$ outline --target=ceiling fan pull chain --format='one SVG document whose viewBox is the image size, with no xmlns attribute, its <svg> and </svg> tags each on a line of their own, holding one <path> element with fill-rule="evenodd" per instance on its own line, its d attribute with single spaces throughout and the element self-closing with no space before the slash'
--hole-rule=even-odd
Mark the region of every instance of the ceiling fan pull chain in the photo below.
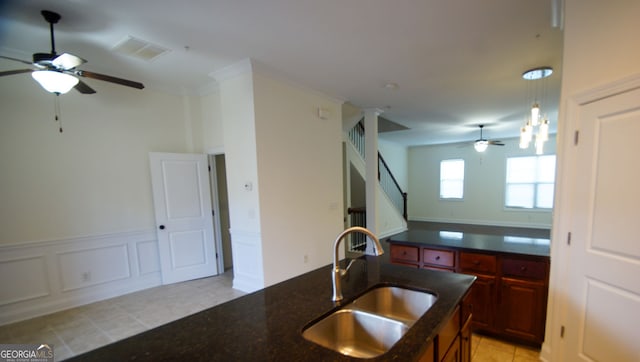
<svg viewBox="0 0 640 362">
<path fill-rule="evenodd" d="M 54 102 L 54 113 L 55 113 L 54 117 L 54 121 L 59 123 L 59 132 L 63 134 L 62 122 L 60 114 L 59 94 L 60 93 L 56 93 L 55 95 Z"/>
</svg>

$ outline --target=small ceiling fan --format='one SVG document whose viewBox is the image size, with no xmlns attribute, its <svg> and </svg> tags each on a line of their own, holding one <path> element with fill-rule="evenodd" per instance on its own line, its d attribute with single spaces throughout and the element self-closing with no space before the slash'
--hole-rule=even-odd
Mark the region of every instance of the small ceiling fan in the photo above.
<svg viewBox="0 0 640 362">
<path fill-rule="evenodd" d="M 474 141 L 474 147 L 477 152 L 484 152 L 487 148 L 490 145 L 501 146 L 505 146 L 503 145 L 505 144 L 498 140 L 488 140 L 483 138 L 483 131 L 484 125 L 479 125 L 480 131 L 480 138 Z"/>
<path fill-rule="evenodd" d="M 2 58 L 31 65 L 35 68 L 29 69 L 21 69 L 5 71 L 0 72 L 0 76 L 5 76 L 31 72 L 34 79 L 46 90 L 57 95 L 66 93 L 72 88 L 83 94 L 92 94 L 97 92 L 77 77 L 82 77 L 100 80 L 139 89 L 143 89 L 144 85 L 141 83 L 111 76 L 87 71 L 76 68 L 87 61 L 70 53 L 57 54 L 55 49 L 54 26 L 61 18 L 60 14 L 46 10 L 42 10 L 41 13 L 50 26 L 51 52 L 47 53 L 33 53 L 32 62 L 0 55 L 0 58 Z"/>
</svg>

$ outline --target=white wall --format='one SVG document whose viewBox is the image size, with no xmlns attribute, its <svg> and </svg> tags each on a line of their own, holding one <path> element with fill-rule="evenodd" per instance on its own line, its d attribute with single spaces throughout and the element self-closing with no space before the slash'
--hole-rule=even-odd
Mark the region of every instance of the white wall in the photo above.
<svg viewBox="0 0 640 362">
<path fill-rule="evenodd" d="M 453 144 L 409 147 L 408 166 L 409 183 L 408 214 L 410 220 L 424 221 L 464 223 L 472 224 L 547 228 L 551 226 L 552 213 L 548 211 L 529 211 L 504 209 L 506 162 L 507 157 L 535 155 L 535 151 L 531 148 L 524 150 L 519 149 L 517 139 L 504 140 L 505 147 L 490 146 L 486 152 L 480 153 L 475 151 L 472 144 Z M 455 158 L 465 159 L 465 183 L 463 200 L 440 200 L 439 193 L 440 161 Z M 555 137 L 551 136 L 545 147 L 545 153 L 555 153 Z"/>
<path fill-rule="evenodd" d="M 91 84 L 99 93 L 92 95 L 83 95 L 73 91 L 59 97 L 64 133 L 60 134 L 54 122 L 54 96 L 41 89 L 29 76 L 4 77 L 0 86 L 0 107 L 3 111 L 0 126 L 0 191 L 2 207 L 0 213 L 0 244 L 8 244 L 102 234 L 114 232 L 146 230 L 155 228 L 150 184 L 148 151 L 186 152 L 183 100 L 179 97 L 107 84 Z"/>
<path fill-rule="evenodd" d="M 342 229 L 343 208 L 342 193 L 341 102 L 284 81 L 266 73 L 253 62 L 247 59 L 214 74 L 220 85 L 220 99 L 227 173 L 234 270 L 234 287 L 247 291 L 255 290 L 287 279 L 331 262 L 332 242 Z M 318 106 L 328 111 L 329 119 L 320 119 L 317 114 Z"/>
<path fill-rule="evenodd" d="M 137 90 L 102 82 L 89 82 L 99 93 L 92 95 L 83 95 L 73 91 L 59 97 L 64 133 L 60 134 L 54 121 L 54 96 L 41 89 L 28 75 L 5 76 L 0 83 L 0 107 L 2 114 L 0 125 L 0 251 L 0 325 L 150 287 L 161 284 L 148 158 L 149 151 L 184 152 L 204 147 L 204 141 L 192 140 L 193 132 L 201 136 L 199 99 L 155 92 L 149 89 Z"/>
<path fill-rule="evenodd" d="M 257 71 L 254 76 L 257 151 L 260 186 L 260 214 L 263 245 L 263 258 L 266 286 L 295 276 L 331 262 L 333 241 L 343 228 L 342 152 L 342 128 L 341 102 L 323 95 L 262 73 Z M 318 118 L 318 107 L 327 110 L 327 119 Z"/>
<path fill-rule="evenodd" d="M 396 180 L 404 192 L 408 192 L 408 147 L 378 138 L 378 146 L 379 150 L 394 176 Z"/>
</svg>

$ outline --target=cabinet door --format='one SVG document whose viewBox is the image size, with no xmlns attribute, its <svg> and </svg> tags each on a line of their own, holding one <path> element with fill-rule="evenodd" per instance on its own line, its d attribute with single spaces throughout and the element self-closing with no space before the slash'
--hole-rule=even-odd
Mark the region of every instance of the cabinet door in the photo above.
<svg viewBox="0 0 640 362">
<path fill-rule="evenodd" d="M 461 362 L 461 354 L 460 341 L 460 337 L 458 336 L 451 345 L 448 350 L 444 356 L 441 360 L 441 362 Z"/>
<path fill-rule="evenodd" d="M 495 304 L 496 288 L 496 279 L 492 276 L 477 275 L 477 278 L 469 293 L 467 307 L 473 315 L 472 322 L 474 329 L 483 329 L 488 330 L 493 329 L 493 312 Z"/>
<path fill-rule="evenodd" d="M 434 362 L 435 360 L 435 354 L 434 343 L 430 342 L 427 347 L 425 352 L 419 357 L 418 362 Z"/>
<path fill-rule="evenodd" d="M 460 352 L 462 362 L 471 362 L 472 344 L 471 322 L 471 318 L 467 319 L 462 328 L 460 333 L 461 343 L 461 354 Z"/>
<path fill-rule="evenodd" d="M 531 282 L 507 278 L 503 278 L 501 284 L 500 325 L 504 333 L 527 340 L 538 343 L 542 343 L 544 336 L 545 319 L 546 297 L 546 288 L 544 283 Z"/>
</svg>

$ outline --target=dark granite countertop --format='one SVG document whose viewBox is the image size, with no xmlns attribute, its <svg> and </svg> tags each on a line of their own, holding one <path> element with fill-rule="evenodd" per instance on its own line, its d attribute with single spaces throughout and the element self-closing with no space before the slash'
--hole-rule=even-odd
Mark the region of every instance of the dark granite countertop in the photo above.
<svg viewBox="0 0 640 362">
<path fill-rule="evenodd" d="M 331 264 L 321 268 L 239 298 L 73 358 L 76 361 L 161 361 L 165 360 L 214 361 L 343 361 L 356 360 L 315 344 L 303 338 L 301 332 L 309 323 L 337 308 L 337 304 L 332 301 Z M 408 361 L 417 359 L 424 350 L 427 341 L 431 341 L 450 317 L 475 278 L 468 275 L 407 268 L 382 262 L 380 258 L 368 257 L 369 261 L 358 259 L 343 282 L 344 305 L 375 285 L 388 284 L 429 291 L 437 295 L 437 301 L 388 352 L 374 359 L 376 361 Z"/>
<path fill-rule="evenodd" d="M 450 248 L 463 249 L 474 251 L 488 251 L 502 253 L 518 254 L 549 257 L 550 253 L 550 242 L 549 238 L 532 236 L 514 235 L 504 235 L 482 234 L 469 232 L 440 230 L 416 229 L 409 230 L 392 236 L 386 239 L 389 242 L 396 242 L 421 246 L 426 246 Z"/>
</svg>

